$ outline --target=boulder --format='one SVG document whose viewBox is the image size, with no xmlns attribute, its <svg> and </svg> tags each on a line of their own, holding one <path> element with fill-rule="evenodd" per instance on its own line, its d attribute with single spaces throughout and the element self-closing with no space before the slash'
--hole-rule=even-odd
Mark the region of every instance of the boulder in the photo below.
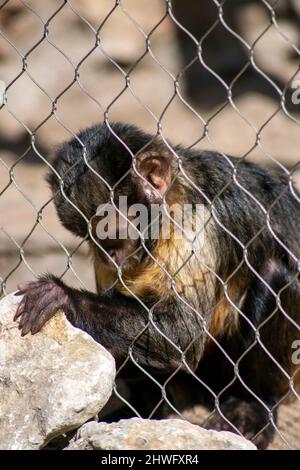
<svg viewBox="0 0 300 470">
<path fill-rule="evenodd" d="M 13 319 L 20 298 L 11 294 L 0 301 L 0 449 L 40 449 L 53 438 L 70 430 L 77 428 L 97 414 L 107 402 L 111 394 L 115 376 L 115 363 L 113 357 L 86 333 L 72 326 L 61 312 L 54 316 L 42 329 L 38 334 L 21 337 L 18 325 Z"/>
</svg>

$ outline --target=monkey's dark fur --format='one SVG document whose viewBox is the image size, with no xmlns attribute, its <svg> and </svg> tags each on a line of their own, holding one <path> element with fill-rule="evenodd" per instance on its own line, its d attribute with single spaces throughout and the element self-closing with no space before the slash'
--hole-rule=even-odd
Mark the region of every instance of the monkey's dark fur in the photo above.
<svg viewBox="0 0 300 470">
<path fill-rule="evenodd" d="M 151 136 L 132 126 L 116 123 L 109 128 L 105 125 L 98 125 L 81 132 L 76 139 L 66 143 L 58 150 L 53 166 L 55 170 L 48 177 L 58 215 L 63 225 L 80 237 L 87 237 L 93 255 L 98 293 L 84 292 L 69 287 L 52 275 L 42 276 L 37 282 L 19 285 L 20 293 L 25 294 L 16 313 L 23 334 L 36 333 L 59 308 L 63 308 L 70 322 L 87 332 L 112 353 L 119 367 L 126 358 L 130 347 L 135 361 L 162 384 L 179 367 L 179 372 L 167 385 L 166 390 L 170 403 L 182 411 L 187 404 L 183 398 L 188 395 L 194 404 L 207 399 L 207 405 L 215 406 L 214 393 L 218 396 L 220 406 L 207 426 L 219 429 L 233 429 L 253 439 L 260 448 L 265 448 L 273 435 L 278 402 L 289 393 L 289 377 L 294 375 L 295 388 L 300 383 L 292 359 L 292 342 L 299 338 L 300 296 L 297 261 L 300 257 L 300 199 L 287 177 L 274 174 L 253 163 L 213 152 L 174 147 L 175 153 L 158 137 Z M 99 205 L 110 200 L 109 190 L 105 183 L 114 188 L 114 199 L 117 205 L 118 195 L 127 195 L 129 204 L 143 202 L 149 207 L 152 202 L 160 202 L 163 195 L 167 204 L 172 202 L 202 204 L 206 215 L 204 244 L 192 246 L 181 240 L 159 240 L 146 243 L 146 250 L 139 242 L 117 241 L 112 244 L 96 239 L 93 224 L 89 227 Z M 156 386 L 143 388 L 141 384 L 129 398 L 143 415 L 148 415 L 161 398 L 161 390 Z M 123 278 L 130 291 L 118 280 L 116 272 L 108 262 L 99 245 L 122 267 Z M 144 377 L 138 367 L 122 369 L 123 375 L 136 373 L 137 377 Z M 161 267 L 148 256 L 147 249 L 171 275 L 171 280 Z M 132 263 L 129 256 L 138 249 L 138 258 Z M 59 188 L 63 180 L 63 194 Z"/>
</svg>

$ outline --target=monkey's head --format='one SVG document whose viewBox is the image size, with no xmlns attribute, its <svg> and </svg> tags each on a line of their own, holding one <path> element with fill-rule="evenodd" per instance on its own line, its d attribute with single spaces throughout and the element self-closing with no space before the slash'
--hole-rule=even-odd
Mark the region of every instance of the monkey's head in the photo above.
<svg viewBox="0 0 300 470">
<path fill-rule="evenodd" d="M 120 266 L 124 269 L 140 261 L 144 254 L 146 245 L 153 245 L 154 241 L 148 237 L 145 245 L 141 243 L 144 233 L 146 212 L 149 222 L 153 205 L 166 204 L 178 197 L 179 188 L 178 181 L 178 158 L 159 137 L 147 134 L 133 126 L 118 123 L 108 125 L 97 125 L 80 132 L 77 137 L 65 143 L 58 149 L 53 163 L 54 171 L 47 178 L 52 190 L 57 211 L 62 224 L 78 236 L 92 238 L 99 249 L 99 257 L 112 267 Z M 137 223 L 138 204 L 144 211 L 139 219 L 141 223 Z"/>
</svg>

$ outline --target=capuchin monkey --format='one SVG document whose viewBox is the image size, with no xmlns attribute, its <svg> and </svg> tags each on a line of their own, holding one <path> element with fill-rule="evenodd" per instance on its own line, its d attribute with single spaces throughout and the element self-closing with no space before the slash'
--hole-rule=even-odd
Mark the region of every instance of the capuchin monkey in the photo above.
<svg viewBox="0 0 300 470">
<path fill-rule="evenodd" d="M 74 289 L 52 274 L 42 275 L 37 281 L 20 284 L 18 295 L 23 295 L 15 316 L 22 334 L 37 333 L 58 310 L 62 309 L 71 323 L 86 332 L 111 352 L 122 375 L 130 382 L 135 376 L 148 378 L 153 388 L 139 388 L 138 382 L 132 387 L 136 393 L 138 413 L 145 417 L 164 417 L 162 402 L 170 409 L 184 410 L 182 397 L 193 397 L 195 404 L 204 398 L 216 410 L 207 424 L 210 428 L 233 430 L 251 439 L 261 448 L 266 448 L 274 434 L 278 404 L 289 396 L 295 397 L 300 378 L 293 360 L 293 346 L 299 338 L 300 304 L 299 270 L 300 248 L 300 200 L 287 175 L 277 175 L 251 162 L 210 151 L 194 150 L 168 144 L 158 135 L 149 135 L 131 125 L 117 123 L 99 125 L 86 129 L 58 149 L 48 181 L 50 185 L 59 219 L 64 226 L 77 236 L 87 240 L 92 253 L 98 293 Z M 131 208 L 136 204 L 142 205 L 149 216 L 153 207 L 162 207 L 167 215 L 156 221 L 156 237 L 144 236 L 146 224 L 137 224 Z M 190 223 L 183 231 L 175 216 L 187 204 L 189 208 Z M 110 205 L 110 216 L 115 233 L 108 227 L 105 238 L 103 227 L 108 225 L 102 205 Z M 162 236 L 163 222 L 169 220 L 169 236 Z M 152 398 L 152 389 L 159 393 L 155 408 Z M 120 207 L 121 196 L 127 200 L 127 210 Z M 124 228 L 133 227 L 131 236 L 124 236 Z M 113 213 L 121 217 L 113 224 Z"/>
</svg>

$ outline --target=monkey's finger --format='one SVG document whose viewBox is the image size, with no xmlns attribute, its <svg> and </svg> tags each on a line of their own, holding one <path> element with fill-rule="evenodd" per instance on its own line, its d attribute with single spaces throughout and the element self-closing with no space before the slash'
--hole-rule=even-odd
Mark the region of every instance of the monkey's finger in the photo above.
<svg viewBox="0 0 300 470">
<path fill-rule="evenodd" d="M 53 301 L 53 295 L 51 292 L 51 287 L 47 286 L 48 287 L 42 289 L 39 287 L 35 287 L 31 290 L 25 294 L 19 305 L 15 314 L 15 321 L 21 316 L 23 311 L 30 312 L 31 316 L 35 317 L 50 303 Z"/>
<path fill-rule="evenodd" d="M 17 309 L 13 320 L 16 321 L 21 317 L 24 316 L 25 312 L 29 312 L 31 311 L 31 307 L 29 301 L 28 303 L 28 299 L 24 298 L 20 303 Z M 20 326 L 20 323 L 19 324 Z"/>
<path fill-rule="evenodd" d="M 57 309 L 56 304 L 56 298 L 52 295 L 54 294 L 50 291 L 42 293 L 43 297 L 38 296 L 38 298 L 29 298 L 25 304 L 24 311 L 31 312 L 27 319 L 29 330 L 33 329 L 34 333 L 38 332 L 43 325 L 47 321 L 51 318 Z M 25 323 L 23 325 L 26 332 L 27 330 Z M 38 294 L 41 294 L 40 290 Z"/>
<path fill-rule="evenodd" d="M 36 281 L 32 281 L 20 283 L 17 285 L 18 291 L 16 294 L 17 295 L 21 295 L 26 293 L 38 287 L 47 285 L 47 281 L 46 281 L 43 279 L 39 279 Z"/>
<path fill-rule="evenodd" d="M 24 312 L 21 318 L 18 326 L 18 327 L 20 331 L 28 320 L 29 316 L 29 313 L 25 312 L 25 314 Z"/>
<path fill-rule="evenodd" d="M 24 297 L 20 302 L 17 308 L 15 313 L 14 318 L 13 320 L 15 321 L 21 316 L 25 309 L 26 302 L 26 298 Z"/>
<path fill-rule="evenodd" d="M 33 325 L 30 326 L 30 330 L 32 334 L 33 335 L 39 332 L 43 326 L 47 323 L 48 318 L 43 317 L 45 316 L 40 316 Z"/>
<path fill-rule="evenodd" d="M 53 298 L 53 284 L 47 284 L 43 283 L 39 284 L 37 283 L 30 291 L 30 297 L 34 297 L 39 299 L 43 299 L 47 297 L 45 296 L 52 296 Z"/>
<path fill-rule="evenodd" d="M 55 308 L 55 304 L 57 303 L 56 297 L 54 297 L 52 290 L 42 291 L 39 290 L 37 296 L 31 297 L 27 301 L 25 310 L 30 312 L 29 321 L 33 326 L 39 317 L 43 317 L 48 314 L 48 318 L 45 321 L 52 316 L 51 314 Z"/>
<path fill-rule="evenodd" d="M 21 331 L 21 336 L 23 337 L 28 334 L 30 330 L 30 326 L 28 322 L 26 322 Z"/>
<path fill-rule="evenodd" d="M 17 285 L 18 291 L 16 295 L 20 295 L 26 292 L 30 286 L 31 283 L 29 282 L 25 283 L 20 283 Z"/>
<path fill-rule="evenodd" d="M 56 313 L 57 309 L 55 308 L 55 304 L 51 303 L 34 319 L 29 318 L 29 323 L 31 326 L 30 330 L 32 334 L 36 334 L 52 316 Z"/>
<path fill-rule="evenodd" d="M 36 308 L 35 312 L 33 309 L 24 311 L 23 316 L 22 314 L 18 327 L 20 331 L 21 329 L 21 336 L 25 336 L 26 335 L 30 332 L 32 324 L 36 321 L 36 319 L 40 314 L 41 316 L 41 312 L 39 308 Z"/>
<path fill-rule="evenodd" d="M 39 290 L 42 286 L 43 290 L 48 290 L 52 287 L 51 284 L 47 285 L 47 281 L 46 281 L 42 279 L 41 280 L 28 282 L 29 283 L 21 283 L 17 285 L 17 286 L 19 290 L 15 295 L 23 295 L 29 293 L 27 292 L 32 292 L 39 288 Z"/>
<path fill-rule="evenodd" d="M 33 308 L 36 306 L 37 302 L 36 296 L 32 297 L 31 295 L 27 294 L 22 299 L 17 308 L 14 318 L 15 321 L 22 315 L 24 311 L 30 312 L 32 309 Z"/>
<path fill-rule="evenodd" d="M 22 303 L 20 303 L 15 313 L 13 320 L 15 321 L 23 314 L 25 305 L 22 301 Z"/>
</svg>

